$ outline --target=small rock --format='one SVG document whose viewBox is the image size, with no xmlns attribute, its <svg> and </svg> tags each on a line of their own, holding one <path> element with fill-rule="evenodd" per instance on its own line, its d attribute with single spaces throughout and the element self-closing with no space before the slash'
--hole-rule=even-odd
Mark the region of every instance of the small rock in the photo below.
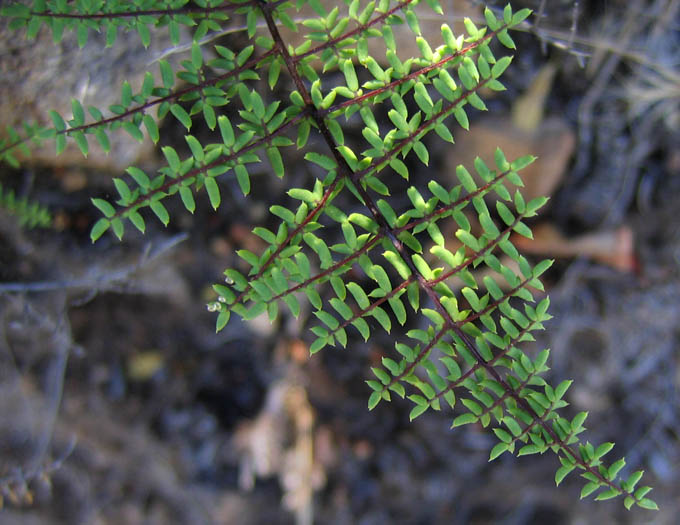
<svg viewBox="0 0 680 525">
<path fill-rule="evenodd" d="M 154 32 L 149 48 L 145 50 L 137 34 L 127 35 L 120 32 L 113 48 L 105 48 L 105 35 L 91 31 L 86 46 L 80 50 L 74 32 L 66 32 L 60 43 L 54 44 L 51 31 L 43 27 L 34 41 L 26 41 L 24 33 L 8 29 L 9 18 L 0 18 L 0 72 L 0 121 L 3 125 L 0 136 L 7 125 L 19 130 L 24 121 L 52 126 L 48 111 L 56 109 L 67 121 L 71 116 L 71 98 L 79 99 L 84 107 L 97 106 L 107 117 L 109 105 L 119 103 L 121 85 L 126 79 L 136 93 L 140 88 L 146 71 L 150 71 L 159 78 L 158 66 L 150 62 L 172 44 L 166 31 Z M 90 151 L 87 160 L 80 152 L 74 141 L 69 140 L 66 150 L 57 158 L 53 141 L 47 141 L 44 148 L 33 148 L 29 159 L 23 159 L 17 150 L 16 155 L 23 162 L 53 166 L 83 166 L 111 171 L 121 171 L 133 164 L 148 162 L 151 158 L 154 147 L 150 140 L 139 143 L 122 130 L 110 133 L 111 151 L 107 156 L 100 148 L 93 135 L 89 137 Z M 171 63 L 178 62 L 178 54 L 167 58 Z M 156 116 L 155 110 L 149 113 Z"/>
</svg>

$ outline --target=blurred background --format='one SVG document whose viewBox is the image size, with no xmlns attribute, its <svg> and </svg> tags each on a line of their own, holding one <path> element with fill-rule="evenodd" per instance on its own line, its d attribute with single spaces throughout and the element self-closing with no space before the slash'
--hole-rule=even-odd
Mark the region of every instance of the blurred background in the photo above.
<svg viewBox="0 0 680 525">
<path fill-rule="evenodd" d="M 132 163 L 153 170 L 162 165 L 159 150 L 121 137 L 108 156 L 94 150 L 86 161 L 75 148 L 55 159 L 51 144 L 17 169 L 0 165 L 1 190 L 42 203 L 52 216 L 51 227 L 28 229 L 10 207 L 0 207 L 0 492 L 5 500 L 0 522 L 10 524 L 168 523 L 507 524 L 676 523 L 680 507 L 680 328 L 680 0 L 514 1 L 513 8 L 530 7 L 536 12 L 513 36 L 519 49 L 503 80 L 508 90 L 487 99 L 490 116 L 472 113 L 470 133 L 458 132 L 454 147 L 430 138 L 430 167 L 413 163 L 411 184 L 424 185 L 432 178 L 453 185 L 453 166 L 502 147 L 509 158 L 533 152 L 540 158 L 524 175 L 527 195 L 551 195 L 550 203 L 533 225 L 535 240 L 520 245 L 527 256 L 557 259 L 545 280 L 554 318 L 530 351 L 551 348 L 551 383 L 573 378 L 567 414 L 589 410 L 587 440 L 616 442 L 615 454 L 627 456 L 626 474 L 642 468 L 661 511 L 625 510 L 621 502 L 578 501 L 582 481 L 571 475 L 558 490 L 552 480 L 559 465 L 555 456 L 487 459 L 496 437 L 472 425 L 449 431 L 452 413 L 430 411 L 409 424 L 409 402 L 382 403 L 370 414 L 367 409 L 369 367 L 392 350 L 394 339 L 376 330 L 368 343 L 352 338 L 347 349 L 327 349 L 309 359 L 305 316 L 244 324 L 235 319 L 220 334 L 214 334 L 214 315 L 205 310 L 224 268 L 238 266 L 235 250 L 243 248 L 259 253 L 264 246 L 251 227 L 267 223 L 267 207 L 284 199 L 286 186 L 306 186 L 314 177 L 305 164 L 281 182 L 263 165 L 254 177 L 252 197 L 244 200 L 234 179 L 221 180 L 224 203 L 216 214 L 209 212 L 205 197 L 191 217 L 175 198 L 167 201 L 173 220 L 166 230 L 149 220 L 145 237 L 129 229 L 122 244 L 107 236 L 91 245 L 88 232 L 98 213 L 89 198 L 111 194 L 111 180 Z M 50 34 L 42 30 L 35 44 L 10 31 L 4 19 L 0 23 L 0 124 L 16 126 L 26 119 L 44 121 L 49 108 L 68 114 L 72 95 L 101 107 L 114 102 L 123 79 L 137 87 L 154 58 L 183 59 L 161 35 L 147 52 L 136 38 L 123 38 L 109 51 L 94 36 L 82 51 L 71 34 L 55 47 Z M 444 1 L 446 20 L 459 29 L 464 15 L 483 23 L 480 1 Z M 181 149 L 184 131 L 166 122 L 161 141 Z M 442 20 L 422 6 L 424 35 L 438 35 Z M 246 36 L 236 30 L 221 41 L 236 47 Z M 404 31 L 398 46 L 408 55 L 413 36 Z M 349 121 L 347 134 L 360 136 L 359 124 Z M 191 130 L 208 143 L 208 130 Z M 501 10 L 505 2 L 488 2 Z"/>
</svg>

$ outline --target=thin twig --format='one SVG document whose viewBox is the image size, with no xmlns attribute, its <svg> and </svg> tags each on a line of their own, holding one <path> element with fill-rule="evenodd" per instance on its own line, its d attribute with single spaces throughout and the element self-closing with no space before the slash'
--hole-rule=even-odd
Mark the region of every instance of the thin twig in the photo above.
<svg viewBox="0 0 680 525">
<path fill-rule="evenodd" d="M 93 289 L 97 291 L 108 288 L 113 284 L 125 281 L 142 267 L 170 250 L 188 238 L 188 233 L 180 233 L 162 242 L 158 247 L 151 251 L 151 243 L 147 246 L 137 262 L 112 272 L 100 272 L 92 276 L 51 281 L 42 281 L 23 283 L 6 283 L 0 284 L 0 294 L 13 293 L 43 292 L 61 290 Z"/>
</svg>

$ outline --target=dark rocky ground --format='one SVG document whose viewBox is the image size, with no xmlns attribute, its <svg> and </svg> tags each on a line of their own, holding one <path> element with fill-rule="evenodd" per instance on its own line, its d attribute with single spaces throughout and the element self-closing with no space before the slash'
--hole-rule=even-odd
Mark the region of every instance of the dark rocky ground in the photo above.
<svg viewBox="0 0 680 525">
<path fill-rule="evenodd" d="M 351 341 L 346 350 L 327 349 L 309 360 L 305 326 L 285 317 L 278 323 L 231 324 L 217 336 L 205 305 L 224 268 L 236 264 L 235 248 L 259 249 L 251 227 L 266 221 L 265 211 L 286 188 L 264 171 L 255 178 L 253 198 L 243 199 L 234 180 L 223 182 L 224 205 L 213 215 L 205 202 L 192 217 L 175 205 L 173 223 L 165 230 L 151 222 L 144 238 L 129 231 L 123 244 L 106 237 L 92 246 L 88 231 L 97 214 L 88 199 L 111 192 L 110 177 L 120 172 L 81 165 L 30 165 L 18 171 L 0 167 L 1 183 L 46 204 L 56 218 L 53 229 L 23 231 L 9 214 L 0 214 L 0 480 L 5 502 L 0 521 L 14 523 L 302 523 L 312 515 L 315 523 L 506 524 L 676 523 L 680 505 L 680 425 L 678 421 L 680 365 L 680 154 L 679 5 L 678 1 L 580 2 L 573 33 L 574 1 L 547 2 L 538 28 L 516 36 L 519 52 L 507 75 L 508 94 L 491 102 L 491 110 L 505 114 L 547 61 L 555 65 L 555 77 L 545 103 L 545 115 L 562 119 L 577 147 L 557 173 L 551 203 L 539 223 L 560 232 L 571 257 L 560 257 L 546 279 L 554 316 L 535 348 L 552 348 L 552 379 L 575 378 L 569 397 L 572 413 L 587 409 L 590 441 L 616 441 L 616 452 L 627 455 L 629 472 L 644 468 L 660 512 L 626 511 L 619 502 L 578 501 L 581 482 L 568 478 L 558 491 L 552 481 L 558 464 L 554 456 L 487 460 L 495 439 L 473 426 L 449 431 L 451 413 L 428 413 L 409 424 L 407 403 L 396 401 L 367 412 L 365 376 L 394 341 L 378 333 L 367 342 Z M 432 141 L 431 157 L 444 180 L 449 153 Z M 295 173 L 291 185 L 303 185 L 309 173 Z M 547 238 L 547 257 L 563 254 Z M 181 130 L 165 129 L 168 140 L 181 140 Z M 572 240 L 594 233 L 587 249 Z M 540 12 L 541 1 L 524 2 Z M 413 183 L 433 175 L 422 171 Z"/>
</svg>

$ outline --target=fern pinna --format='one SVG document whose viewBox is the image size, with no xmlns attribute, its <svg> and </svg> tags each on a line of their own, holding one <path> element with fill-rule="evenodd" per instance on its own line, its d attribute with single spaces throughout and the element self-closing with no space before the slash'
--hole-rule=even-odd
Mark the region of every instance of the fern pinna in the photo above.
<svg viewBox="0 0 680 525">
<path fill-rule="evenodd" d="M 224 328 L 233 312 L 247 321 L 265 313 L 273 320 L 283 305 L 296 317 L 301 313 L 300 299 L 307 298 L 318 321 L 310 348 L 312 355 L 327 346 L 347 346 L 350 326 L 366 340 L 378 326 L 389 333 L 394 320 L 403 325 L 410 316 L 422 315 L 428 327 L 410 330 L 368 380 L 370 410 L 394 394 L 413 402 L 410 418 L 448 406 L 457 411 L 452 427 L 474 423 L 491 428 L 500 442 L 490 451 L 490 460 L 506 452 L 524 455 L 554 451 L 561 464 L 554 479 L 558 485 L 574 469 L 586 480 L 581 498 L 597 492 L 598 501 L 623 495 L 625 506 L 657 507 L 646 495 L 650 487 L 636 488 L 641 470 L 619 479 L 623 457 L 606 466 L 602 459 L 614 444 L 594 446 L 579 439 L 587 413 L 579 413 L 570 421 L 559 415 L 571 380 L 553 387 L 544 380 L 548 349 L 531 358 L 519 348 L 549 317 L 547 296 L 537 302 L 536 291 L 543 292 L 539 276 L 552 264 L 547 260 L 533 266 L 512 246 L 511 233 L 532 237 L 524 219 L 534 216 L 547 199 L 523 200 L 519 172 L 533 160 L 532 156 L 508 161 L 499 149 L 492 167 L 477 158 L 473 166 L 454 168 L 459 184 L 449 188 L 434 179 L 425 188 L 408 187 L 408 207 L 390 200 L 390 188 L 409 176 L 408 156 L 428 165 L 427 134 L 453 143 L 456 127 L 468 129 L 468 107 L 484 111 L 483 90 L 504 90 L 499 78 L 512 60 L 508 55 L 497 58 L 491 48 L 494 41 L 509 49 L 516 47 L 507 31 L 530 15 L 529 10 L 485 10 L 486 28 L 465 19 L 466 35 L 455 36 L 447 24 L 441 25 L 441 44 L 435 49 L 421 33 L 415 0 L 349 0 L 329 10 L 318 0 L 278 1 L 169 0 L 101 1 L 36 0 L 30 5 L 15 4 L 4 9 L 14 28 L 25 27 L 29 39 L 45 24 L 59 41 L 64 30 L 73 29 L 83 47 L 91 30 L 105 32 L 107 45 L 113 45 L 119 30 L 136 31 L 146 46 L 151 38 L 150 27 L 167 27 L 174 44 L 180 43 L 180 26 L 193 27 L 193 45 L 179 72 L 160 59 L 158 78 L 148 71 L 138 92 L 125 82 L 119 103 L 104 111 L 73 100 L 70 120 L 52 111 L 53 129 L 27 125 L 25 139 L 13 137 L 0 146 L 5 159 L 29 140 L 55 139 L 58 153 L 70 137 L 86 155 L 92 135 L 103 149 L 109 149 L 108 133 L 120 128 L 141 141 L 145 132 L 155 143 L 159 140 L 158 120 L 170 114 L 189 131 L 199 118 L 216 133 L 216 143 L 202 144 L 190 134 L 184 138 L 192 154 L 183 160 L 171 146 L 161 148 L 167 164 L 152 177 L 136 166 L 127 169 L 128 178 L 113 179 L 118 195 L 116 202 L 92 199 L 104 216 L 91 229 L 93 242 L 109 229 L 122 238 L 127 221 L 144 232 L 143 208 L 149 208 L 164 225 L 170 221 L 163 200 L 177 192 L 187 210 L 194 213 L 197 193 L 204 189 L 214 209 L 222 203 L 218 177 L 233 172 L 244 195 L 250 193 L 252 164 L 267 161 L 275 175 L 282 178 L 291 167 L 280 150 L 291 147 L 306 148 L 305 159 L 319 175 L 312 187 L 289 189 L 289 206 L 273 205 L 269 211 L 280 220 L 275 231 L 258 226 L 253 231 L 270 246 L 260 254 L 239 250 L 250 271 L 225 270 L 226 283 L 213 286 L 219 298 L 207 307 L 217 313 L 217 330 Z M 249 44 L 235 50 L 203 37 L 244 22 Z M 393 27 L 407 22 L 421 56 L 400 56 Z M 284 77 L 291 83 L 288 101 L 257 92 L 264 78 L 273 92 Z M 342 124 L 353 119 L 362 126 L 363 145 L 345 136 Z M 280 35 L 283 29 L 302 33 L 301 45 L 292 46 Z M 340 196 L 354 200 L 353 213 L 344 212 Z M 302 5 L 310 7 L 316 15 L 298 20 Z M 435 13 L 443 13 L 437 0 L 426 0 Z M 310 137 L 324 149 L 313 152 L 308 145 Z M 463 283 L 459 294 L 451 287 L 454 277 Z M 503 254 L 513 261 L 512 268 L 498 257 Z M 390 119 L 375 119 L 377 110 Z M 455 240 L 441 232 L 455 231 Z"/>
<path fill-rule="evenodd" d="M 49 227 L 52 223 L 52 219 L 48 209 L 37 202 L 30 201 L 27 197 L 17 197 L 13 190 L 4 188 L 0 183 L 0 210 L 12 215 L 16 216 L 19 226 L 30 228 L 40 227 L 45 228 Z"/>
</svg>

